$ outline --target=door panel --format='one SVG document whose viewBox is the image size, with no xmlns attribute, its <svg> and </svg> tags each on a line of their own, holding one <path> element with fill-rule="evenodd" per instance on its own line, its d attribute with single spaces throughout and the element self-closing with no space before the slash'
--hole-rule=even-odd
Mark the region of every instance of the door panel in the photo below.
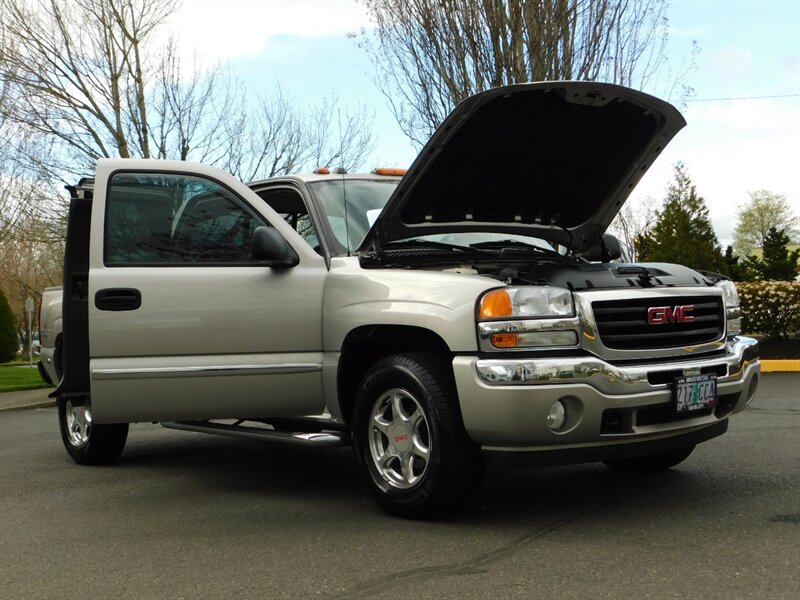
<svg viewBox="0 0 800 600">
<path fill-rule="evenodd" d="M 91 393 L 96 422 L 304 415 L 322 412 L 321 370 L 322 354 L 321 319 L 322 291 L 327 271 L 323 259 L 307 248 L 294 231 L 285 232 L 286 224 L 243 185 L 208 176 L 207 169 L 182 163 L 183 172 L 154 172 L 153 163 L 147 160 L 145 169 L 98 169 L 93 225 L 105 226 L 106 235 L 102 245 L 93 238 L 89 284 L 89 324 Z M 301 263 L 293 269 L 274 269 L 251 262 L 252 230 L 261 225 L 275 226 L 297 250 Z"/>
<path fill-rule="evenodd" d="M 320 353 L 252 354 L 247 356 L 233 355 L 108 358 L 92 359 L 92 393 L 103 399 L 100 403 L 93 400 L 93 417 L 98 422 L 108 422 L 263 417 L 289 417 L 320 413 L 321 363 Z"/>
</svg>

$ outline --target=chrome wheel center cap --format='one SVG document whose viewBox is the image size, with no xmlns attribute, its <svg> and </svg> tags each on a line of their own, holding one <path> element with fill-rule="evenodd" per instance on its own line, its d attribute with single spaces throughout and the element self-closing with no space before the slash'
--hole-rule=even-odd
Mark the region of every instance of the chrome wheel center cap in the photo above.
<svg viewBox="0 0 800 600">
<path fill-rule="evenodd" d="M 413 446 L 413 435 L 406 423 L 398 419 L 388 429 L 389 444 L 398 455 L 405 455 L 409 453 Z"/>
</svg>

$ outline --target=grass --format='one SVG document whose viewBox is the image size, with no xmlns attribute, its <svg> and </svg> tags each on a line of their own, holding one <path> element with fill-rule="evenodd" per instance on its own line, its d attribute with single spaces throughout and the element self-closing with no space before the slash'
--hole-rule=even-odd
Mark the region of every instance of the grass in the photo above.
<svg viewBox="0 0 800 600">
<path fill-rule="evenodd" d="M 53 387 L 42 380 L 35 363 L 33 368 L 29 367 L 26 363 L 12 362 L 4 365 L 0 365 L 0 393 L 13 391 L 28 390 Z"/>
</svg>

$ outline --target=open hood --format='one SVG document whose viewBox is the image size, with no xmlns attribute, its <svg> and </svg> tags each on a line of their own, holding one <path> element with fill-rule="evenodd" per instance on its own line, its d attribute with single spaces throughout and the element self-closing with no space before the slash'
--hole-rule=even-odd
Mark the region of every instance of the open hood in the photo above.
<svg viewBox="0 0 800 600">
<path fill-rule="evenodd" d="M 578 254 L 595 246 L 642 175 L 686 121 L 671 104 L 635 90 L 616 85 L 590 82 L 542 82 L 495 88 L 472 96 L 457 105 L 423 148 L 363 241 L 360 251 L 374 251 L 391 241 L 431 234 L 476 231 L 506 232 L 537 237 L 570 247 Z"/>
</svg>

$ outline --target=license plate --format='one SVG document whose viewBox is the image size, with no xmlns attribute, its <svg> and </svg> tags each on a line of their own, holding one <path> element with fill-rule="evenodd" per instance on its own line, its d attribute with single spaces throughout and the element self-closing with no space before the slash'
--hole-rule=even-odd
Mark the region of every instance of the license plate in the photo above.
<svg viewBox="0 0 800 600">
<path fill-rule="evenodd" d="M 716 386 L 716 375 L 700 375 L 688 377 L 677 378 L 675 382 L 675 394 L 676 410 L 678 414 L 683 414 L 695 412 L 714 407 L 717 401 Z"/>
</svg>

